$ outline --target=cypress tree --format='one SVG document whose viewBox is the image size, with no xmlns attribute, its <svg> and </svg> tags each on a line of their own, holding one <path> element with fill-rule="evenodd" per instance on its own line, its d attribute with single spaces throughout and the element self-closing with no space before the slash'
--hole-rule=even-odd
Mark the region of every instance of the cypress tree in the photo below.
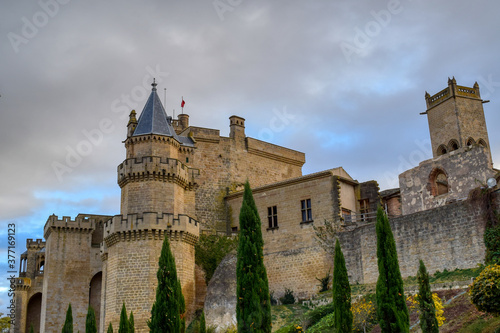
<svg viewBox="0 0 500 333">
<path fill-rule="evenodd" d="M 113 333 L 113 329 L 112 324 L 110 321 L 107 331 L 107 333 Z"/>
<path fill-rule="evenodd" d="M 157 274 L 158 285 L 156 291 L 156 298 L 151 311 L 151 319 L 147 322 L 151 333 L 180 333 L 180 310 L 179 293 L 183 292 L 179 290 L 180 286 L 178 282 L 174 257 L 171 252 L 167 234 L 165 234 L 164 240 L 159 261 L 159 267 Z"/>
<path fill-rule="evenodd" d="M 88 307 L 88 311 L 86 319 L 86 328 L 85 332 L 88 333 L 97 333 L 97 324 L 96 322 L 94 309 L 90 306 Z"/>
<path fill-rule="evenodd" d="M 260 332 L 264 333 L 271 332 L 272 325 L 271 320 L 270 298 L 267 274 L 264 264 L 263 257 L 263 241 L 261 227 L 261 223 L 248 181 L 245 184 L 244 195 L 239 217 L 240 229 L 237 256 L 237 305 L 236 309 L 237 317 L 238 332 Z"/>
<path fill-rule="evenodd" d="M 438 322 L 436 316 L 436 311 L 433 299 L 429 281 L 429 276 L 423 261 L 421 259 L 417 275 L 417 279 L 419 284 L 419 293 L 417 298 L 419 306 L 420 314 L 420 325 L 423 333 L 438 333 L 439 329 Z"/>
<path fill-rule="evenodd" d="M 353 321 L 353 316 L 351 310 L 351 293 L 345 261 L 338 239 L 336 239 L 335 247 L 333 281 L 333 297 L 335 325 L 336 332 L 343 333 L 349 333 L 352 331 Z"/>
<path fill-rule="evenodd" d="M 376 231 L 377 237 L 377 254 L 379 275 L 376 287 L 377 311 L 377 316 L 382 332 L 389 333 L 409 332 L 409 316 L 404 294 L 403 283 L 399 267 L 396 246 L 395 242 L 388 219 L 383 209 L 379 206 L 377 213 Z"/>
<path fill-rule="evenodd" d="M 30 328 L 29 333 L 34 333 L 34 328 L 32 323 L 30 326 Z"/>
<path fill-rule="evenodd" d="M 185 299 L 182 293 L 182 289 L 181 285 L 180 280 L 177 280 L 177 288 L 179 304 L 180 327 L 180 333 L 184 333 L 186 328 L 185 315 Z"/>
<path fill-rule="evenodd" d="M 199 333 L 206 333 L 206 323 L 205 318 L 204 311 L 202 311 L 200 320 L 199 325 Z"/>
<path fill-rule="evenodd" d="M 73 325 L 72 310 L 71 305 L 70 303 L 67 310 L 65 322 L 62 331 L 62 333 L 73 333 Z"/>
<path fill-rule="evenodd" d="M 131 311 L 129 318 L 129 333 L 135 333 L 135 326 L 133 312 Z"/>
<path fill-rule="evenodd" d="M 130 325 L 128 319 L 126 310 L 125 303 L 123 303 L 121 312 L 120 316 L 119 327 L 118 333 L 129 333 Z"/>
</svg>

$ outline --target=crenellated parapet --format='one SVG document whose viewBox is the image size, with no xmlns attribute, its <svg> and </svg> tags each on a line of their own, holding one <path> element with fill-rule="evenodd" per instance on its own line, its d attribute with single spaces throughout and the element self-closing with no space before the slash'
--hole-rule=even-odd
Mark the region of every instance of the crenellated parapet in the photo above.
<svg viewBox="0 0 500 333">
<path fill-rule="evenodd" d="M 110 218 L 110 216 L 98 215 L 92 215 L 80 214 L 73 220 L 68 216 L 63 216 L 60 220 L 58 216 L 53 214 L 48 219 L 44 227 L 44 237 L 46 240 L 53 231 L 62 231 L 76 233 L 92 233 L 95 229 L 97 220 L 100 220 Z"/>
<path fill-rule="evenodd" d="M 167 233 L 171 241 L 180 241 L 193 245 L 197 242 L 199 235 L 199 222 L 187 215 L 180 214 L 176 216 L 174 214 L 166 213 L 147 212 L 140 215 L 136 214 L 129 214 L 125 216 L 119 215 L 115 216 L 104 224 L 104 244 L 101 248 L 101 258 L 105 261 L 107 249 L 118 242 L 133 241 L 144 239 L 162 239 Z"/>
<path fill-rule="evenodd" d="M 136 158 L 131 158 L 127 159 L 118 166 L 118 183 L 121 188 L 130 182 L 135 182 L 148 180 L 152 180 L 166 182 L 172 182 L 177 184 L 188 190 L 194 190 L 196 187 L 196 180 L 200 173 L 198 169 L 190 168 L 185 164 L 176 159 L 166 158 L 162 158 L 158 156 L 146 156 L 148 157 Z"/>
<path fill-rule="evenodd" d="M 426 92 L 425 96 L 427 107 L 427 109 L 439 104 L 453 96 L 459 96 L 469 98 L 477 99 L 481 99 L 479 90 L 479 86 L 477 82 L 472 87 L 460 86 L 456 84 L 455 78 L 453 78 L 448 80 L 448 87 L 437 93 L 432 96 Z"/>
<path fill-rule="evenodd" d="M 35 240 L 31 239 L 27 239 L 26 242 L 26 248 L 29 250 L 40 250 L 44 248 L 45 248 L 46 243 L 42 240 L 44 239 L 37 239 Z"/>
<path fill-rule="evenodd" d="M 19 278 L 15 278 L 15 285 L 16 291 L 25 291 L 30 289 L 31 287 L 31 279 L 26 277 L 17 277 Z"/>
</svg>

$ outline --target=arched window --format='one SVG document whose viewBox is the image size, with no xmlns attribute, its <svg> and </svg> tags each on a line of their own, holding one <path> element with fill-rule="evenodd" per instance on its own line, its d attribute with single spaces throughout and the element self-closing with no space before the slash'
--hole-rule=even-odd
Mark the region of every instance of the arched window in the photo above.
<svg viewBox="0 0 500 333">
<path fill-rule="evenodd" d="M 448 145 L 449 151 L 453 151 L 459 149 L 459 145 L 457 140 L 453 139 L 448 143 Z"/>
<path fill-rule="evenodd" d="M 437 196 L 448 193 L 449 189 L 448 182 L 448 178 L 444 170 L 440 168 L 435 168 L 431 173 L 429 177 L 429 181 L 431 186 L 431 193 L 433 196 Z"/>
<path fill-rule="evenodd" d="M 479 139 L 478 141 L 478 145 L 482 146 L 483 147 L 487 147 L 487 146 L 486 142 L 482 139 Z"/>
<path fill-rule="evenodd" d="M 98 273 L 94 275 L 90 282 L 89 289 L 89 305 L 92 306 L 95 312 L 95 316 L 97 325 L 98 328 L 100 324 L 101 295 L 102 283 L 102 272 L 98 272 Z"/>
<path fill-rule="evenodd" d="M 475 140 L 473 138 L 469 137 L 466 144 L 467 146 L 471 146 L 475 144 Z"/>
<path fill-rule="evenodd" d="M 445 145 L 440 145 L 437 149 L 437 154 L 438 156 L 443 155 L 447 153 L 447 149 Z"/>
</svg>

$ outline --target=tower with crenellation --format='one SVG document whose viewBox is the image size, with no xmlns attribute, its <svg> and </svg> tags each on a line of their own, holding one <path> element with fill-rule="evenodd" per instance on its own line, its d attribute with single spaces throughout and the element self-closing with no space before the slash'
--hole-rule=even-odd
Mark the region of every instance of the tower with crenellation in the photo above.
<svg viewBox="0 0 500 333">
<path fill-rule="evenodd" d="M 458 86 L 454 77 L 448 80 L 448 87 L 437 93 L 432 96 L 426 92 L 425 96 L 427 109 L 423 114 L 427 115 L 431 140 L 432 150 L 434 157 L 440 156 L 463 147 L 471 146 L 476 144 L 486 148 L 491 162 L 491 153 L 483 107 L 482 103 L 486 103 L 481 98 L 477 81 L 472 87 Z"/>
<path fill-rule="evenodd" d="M 126 153 L 126 160 L 118 166 L 118 183 L 121 189 L 121 214 L 114 217 L 104 225 L 104 241 L 102 254 L 104 283 L 101 312 L 106 315 L 106 325 L 112 323 L 114 327 L 118 327 L 121 308 L 124 303 L 128 309 L 133 309 L 137 332 L 148 332 L 147 323 L 154 300 L 157 281 L 158 260 L 164 238 L 168 237 L 175 260 L 189 316 L 193 310 L 195 299 L 195 285 L 194 274 L 195 270 L 194 247 L 199 235 L 199 226 L 195 218 L 195 191 L 197 187 L 196 178 L 200 172 L 184 163 L 194 151 L 194 141 L 188 137 L 180 137 L 174 130 L 171 119 L 166 113 L 157 94 L 156 83 L 152 82 L 153 89 L 138 120 L 135 111 L 131 111 L 125 143 Z M 101 323 L 101 332 L 105 329 L 104 323 Z"/>
</svg>

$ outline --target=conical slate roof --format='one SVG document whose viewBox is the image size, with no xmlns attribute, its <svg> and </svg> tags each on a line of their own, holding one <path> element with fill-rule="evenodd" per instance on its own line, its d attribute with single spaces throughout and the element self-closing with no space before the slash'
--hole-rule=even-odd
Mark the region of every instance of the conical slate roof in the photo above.
<svg viewBox="0 0 500 333">
<path fill-rule="evenodd" d="M 132 136 L 136 136 L 148 134 L 158 134 L 173 137 L 179 141 L 176 133 L 171 124 L 171 122 L 167 115 L 156 91 L 156 84 L 154 81 L 152 85 L 153 86 L 152 91 L 138 120 L 138 123 Z"/>
</svg>

